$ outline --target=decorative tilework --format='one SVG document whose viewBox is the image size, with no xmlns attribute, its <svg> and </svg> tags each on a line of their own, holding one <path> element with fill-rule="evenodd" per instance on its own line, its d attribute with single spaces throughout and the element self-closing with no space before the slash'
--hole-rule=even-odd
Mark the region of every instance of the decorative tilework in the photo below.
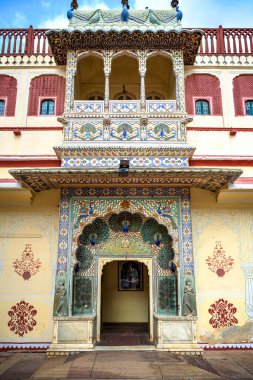
<svg viewBox="0 0 253 380">
<path fill-rule="evenodd" d="M 110 103 L 110 112 L 114 114 L 129 113 L 135 113 L 140 112 L 140 102 L 138 101 L 132 101 L 128 100 L 124 101 L 121 100 L 115 101 L 116 100 L 108 102 Z"/>
<path fill-rule="evenodd" d="M 95 101 L 97 102 L 91 101 L 74 101 L 74 112 L 79 113 L 99 113 L 99 114 L 104 112 L 104 102 L 102 101 Z"/>
<path fill-rule="evenodd" d="M 176 111 L 176 102 L 172 100 L 163 101 L 157 100 L 148 100 L 146 101 L 147 105 L 147 112 L 150 113 L 172 113 Z"/>
<path fill-rule="evenodd" d="M 142 199 L 132 198 L 132 204 L 138 204 L 137 209 L 146 215 L 154 216 L 161 224 L 168 225 L 169 230 L 173 232 L 171 228 L 170 219 L 166 218 L 166 212 L 158 213 L 159 207 L 167 210 L 167 202 L 171 196 L 181 200 L 181 217 L 178 226 L 182 224 L 182 236 L 180 236 L 181 232 L 181 228 L 178 229 L 179 236 L 173 236 L 173 241 L 178 245 L 178 249 L 182 251 L 180 260 L 182 269 L 185 274 L 189 274 L 193 273 L 192 237 L 191 228 L 190 204 L 189 195 L 189 189 L 185 188 L 156 188 L 152 187 L 140 188 L 92 188 L 62 189 L 62 196 L 60 214 L 60 229 L 58 259 L 58 274 L 62 275 L 68 271 L 67 267 L 68 257 L 67 252 L 71 252 L 71 239 L 74 220 L 72 220 L 70 205 L 71 198 L 73 203 L 74 197 L 85 197 L 88 210 L 90 202 L 94 202 L 93 212 L 85 220 L 85 224 L 90 222 L 97 216 L 104 217 L 112 206 L 115 211 L 115 201 L 119 208 L 120 200 L 108 198 L 118 196 L 122 197 L 126 196 L 130 197 L 143 196 L 148 198 Z M 80 226 L 74 232 L 74 237 L 81 233 Z M 157 196 L 168 197 L 163 200 L 160 198 L 153 198 Z M 104 199 L 96 199 L 96 197 L 104 197 Z"/>
<path fill-rule="evenodd" d="M 127 157 L 130 167 L 153 167 L 157 168 L 162 167 L 188 167 L 188 158 L 184 157 L 183 158 L 177 157 Z M 99 157 L 95 158 L 91 157 L 92 158 L 81 158 L 62 158 L 62 166 L 67 167 L 108 167 L 106 168 L 115 167 L 119 168 L 120 161 L 126 157 L 112 158 L 104 158 Z"/>
</svg>

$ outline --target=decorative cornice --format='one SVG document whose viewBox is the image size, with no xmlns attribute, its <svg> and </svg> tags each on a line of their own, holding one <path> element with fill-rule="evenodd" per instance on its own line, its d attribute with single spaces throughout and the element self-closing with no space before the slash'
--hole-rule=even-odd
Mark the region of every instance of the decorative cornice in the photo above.
<svg viewBox="0 0 253 380">
<path fill-rule="evenodd" d="M 71 31 L 67 30 L 51 30 L 47 32 L 48 39 L 55 59 L 57 64 L 62 65 L 66 65 L 67 52 L 71 50 L 78 51 L 106 49 L 107 50 L 121 49 L 126 50 L 130 49 L 141 50 L 145 49 L 152 50 L 172 50 L 179 49 L 183 51 L 184 59 L 184 63 L 187 65 L 193 65 L 200 43 L 202 36 L 202 31 L 198 30 L 191 30 L 183 29 L 179 31 L 175 30 L 166 32 L 162 31 L 152 32 L 147 32 L 135 31 L 131 32 L 127 31 L 123 31 L 119 32 L 115 31 L 106 32 L 101 30 L 95 32 L 91 31 L 82 32 L 78 30 Z"/>
<path fill-rule="evenodd" d="M 195 150 L 195 148 L 190 146 L 185 145 L 164 145 L 161 143 L 157 144 L 157 145 L 153 143 L 153 146 L 149 146 L 139 143 L 135 145 L 127 146 L 124 144 L 119 144 L 111 146 L 108 146 L 108 142 L 94 145 L 90 142 L 90 146 L 57 146 L 53 148 L 58 158 L 69 157 L 109 157 L 136 156 L 156 156 L 158 157 L 163 156 L 168 157 L 166 156 L 180 157 L 182 156 L 190 158 Z"/>
<path fill-rule="evenodd" d="M 53 168 L 51 169 L 14 169 L 9 171 L 13 177 L 34 191 L 42 191 L 50 189 L 76 186 L 80 187 L 84 186 L 99 187 L 111 186 L 114 187 L 137 186 L 173 186 L 196 187 L 216 192 L 229 183 L 233 182 L 242 174 L 242 170 L 235 169 L 185 168 L 172 168 L 165 170 L 156 169 L 134 170 L 130 168 L 127 176 L 119 176 L 119 169 L 114 169 L 102 168 L 98 170 L 94 169 L 83 169 L 75 168 L 71 169 L 63 168 Z"/>
</svg>

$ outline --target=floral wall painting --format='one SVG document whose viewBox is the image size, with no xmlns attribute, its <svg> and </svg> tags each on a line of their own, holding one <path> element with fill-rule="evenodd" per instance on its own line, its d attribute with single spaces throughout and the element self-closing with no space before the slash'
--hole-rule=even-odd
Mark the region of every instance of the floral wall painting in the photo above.
<svg viewBox="0 0 253 380">
<path fill-rule="evenodd" d="M 26 244 L 21 259 L 17 259 L 13 262 L 13 266 L 16 273 L 21 276 L 24 280 L 28 280 L 39 271 L 41 266 L 41 262 L 39 259 L 35 259 L 31 248 L 31 244 Z"/>
<path fill-rule="evenodd" d="M 225 250 L 224 250 L 220 241 L 217 241 L 213 252 L 213 257 L 209 256 L 206 260 L 208 267 L 212 272 L 216 273 L 218 277 L 222 277 L 228 272 L 231 270 L 234 262 L 234 259 L 231 258 L 231 256 L 226 256 L 225 254 Z"/>
<path fill-rule="evenodd" d="M 142 266 L 141 262 L 134 261 L 120 261 L 119 264 L 119 290 L 134 291 L 139 291 L 143 290 Z"/>
<path fill-rule="evenodd" d="M 210 320 L 209 321 L 210 325 L 214 328 L 221 328 L 233 326 L 233 325 L 238 324 L 238 321 L 234 314 L 237 312 L 237 308 L 231 303 L 230 304 L 227 300 L 221 299 L 219 299 L 219 300 L 212 304 L 208 310 L 208 311 L 212 316 Z"/>
<path fill-rule="evenodd" d="M 33 330 L 37 323 L 35 319 L 33 317 L 37 314 L 37 310 L 35 310 L 34 306 L 30 305 L 26 302 L 22 300 L 22 301 L 11 307 L 11 310 L 9 310 L 8 314 L 11 318 L 8 323 L 8 328 L 9 326 L 10 330 L 21 337 Z"/>
</svg>

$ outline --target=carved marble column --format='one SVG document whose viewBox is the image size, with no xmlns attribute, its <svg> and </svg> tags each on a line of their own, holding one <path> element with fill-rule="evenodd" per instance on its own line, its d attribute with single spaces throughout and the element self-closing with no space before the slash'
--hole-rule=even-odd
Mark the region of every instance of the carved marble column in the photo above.
<svg viewBox="0 0 253 380">
<path fill-rule="evenodd" d="M 111 51 L 103 51 L 104 64 L 105 82 L 105 90 L 104 103 L 105 111 L 108 112 L 109 110 L 109 93 L 110 89 L 109 88 L 109 79 L 111 71 L 111 64 L 113 52 Z"/>
<path fill-rule="evenodd" d="M 139 72 L 141 81 L 140 88 L 140 103 L 141 111 L 146 111 L 146 103 L 145 84 L 146 67 L 147 55 L 147 51 L 138 51 L 137 53 L 139 61 Z"/>
<path fill-rule="evenodd" d="M 249 320 L 248 318 L 248 322 L 253 322 L 253 263 L 242 263 L 241 266 L 242 267 L 245 278 L 246 284 L 245 282 L 246 288 L 245 286 L 246 292 L 246 310 Z"/>
<path fill-rule="evenodd" d="M 176 82 L 176 107 L 178 112 L 180 112 L 184 113 L 185 111 L 185 95 L 184 74 L 184 69 L 183 52 L 180 50 L 176 50 L 173 52 L 174 64 L 174 70 Z"/>
<path fill-rule="evenodd" d="M 67 55 L 67 59 L 66 78 L 66 90 L 65 107 L 65 111 L 63 112 L 67 113 L 70 112 L 73 108 L 74 102 L 74 98 L 75 78 L 76 69 L 77 53 L 74 51 L 69 51 Z"/>
</svg>

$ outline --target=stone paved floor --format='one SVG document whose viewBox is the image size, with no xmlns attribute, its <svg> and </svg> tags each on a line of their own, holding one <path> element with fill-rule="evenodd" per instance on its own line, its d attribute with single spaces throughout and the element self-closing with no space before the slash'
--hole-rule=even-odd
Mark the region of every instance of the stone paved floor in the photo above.
<svg viewBox="0 0 253 380">
<path fill-rule="evenodd" d="M 167 352 L 155 351 L 92 351 L 67 356 L 63 356 L 52 359 L 47 359 L 46 353 L 24 353 L 4 352 L 0 353 L 0 379 L 7 380 L 44 379 L 88 379 L 92 380 L 97 379 L 129 379 L 133 380 L 146 379 L 144 380 L 172 379 L 176 380 L 183 379 L 187 380 L 202 379 L 253 379 L 253 351 L 213 351 L 205 352 L 203 359 L 194 359 L 190 357 L 180 357 Z"/>
</svg>

